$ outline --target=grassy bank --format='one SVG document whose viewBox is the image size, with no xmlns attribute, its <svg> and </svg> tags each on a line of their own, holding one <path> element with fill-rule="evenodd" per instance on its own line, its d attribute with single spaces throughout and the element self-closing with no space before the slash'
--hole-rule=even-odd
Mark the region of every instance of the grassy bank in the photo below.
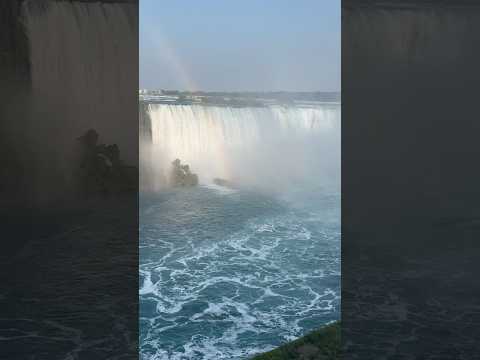
<svg viewBox="0 0 480 360">
<path fill-rule="evenodd" d="M 291 360 L 295 359 L 304 360 L 331 360 L 339 358 L 340 348 L 340 322 L 335 322 L 320 329 L 312 332 L 303 337 L 279 347 L 269 352 L 255 356 L 251 360 Z"/>
</svg>

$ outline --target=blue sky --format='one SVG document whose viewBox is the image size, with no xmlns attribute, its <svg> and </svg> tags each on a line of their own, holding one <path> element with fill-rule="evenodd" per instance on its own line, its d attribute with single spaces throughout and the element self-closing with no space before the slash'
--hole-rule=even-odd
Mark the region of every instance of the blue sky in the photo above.
<svg viewBox="0 0 480 360">
<path fill-rule="evenodd" d="M 340 0 L 141 0 L 140 5 L 140 88 L 221 91 L 272 91 L 276 90 L 295 91 L 340 91 Z"/>
</svg>

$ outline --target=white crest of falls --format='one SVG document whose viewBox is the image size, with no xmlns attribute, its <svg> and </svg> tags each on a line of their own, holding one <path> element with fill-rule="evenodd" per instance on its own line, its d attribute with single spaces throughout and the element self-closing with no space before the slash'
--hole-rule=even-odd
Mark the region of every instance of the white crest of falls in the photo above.
<svg viewBox="0 0 480 360">
<path fill-rule="evenodd" d="M 162 144 L 169 147 L 173 144 L 178 148 L 185 150 L 192 147 L 195 151 L 202 151 L 218 144 L 234 146 L 244 146 L 249 143 L 259 142 L 275 133 L 292 136 L 304 132 L 327 132 L 334 128 L 339 115 L 334 107 L 314 107 L 304 108 L 275 106 L 267 107 L 221 107 L 194 105 L 180 105 L 150 104 L 148 109 L 151 120 L 153 144 Z"/>
<path fill-rule="evenodd" d="M 312 145 L 316 143 L 331 144 L 336 139 L 338 145 L 332 145 L 331 153 L 339 153 L 340 104 L 321 104 L 309 107 L 281 106 L 251 107 L 238 107 L 191 105 L 150 104 L 147 108 L 150 126 L 151 140 L 151 147 L 149 156 L 153 156 L 154 162 L 168 164 L 176 158 L 190 165 L 194 172 L 199 174 L 201 182 L 206 182 L 216 177 L 234 180 L 247 177 L 264 176 L 274 177 L 276 172 L 283 173 L 286 167 L 295 172 L 295 166 L 304 163 L 308 151 L 313 152 Z"/>
</svg>

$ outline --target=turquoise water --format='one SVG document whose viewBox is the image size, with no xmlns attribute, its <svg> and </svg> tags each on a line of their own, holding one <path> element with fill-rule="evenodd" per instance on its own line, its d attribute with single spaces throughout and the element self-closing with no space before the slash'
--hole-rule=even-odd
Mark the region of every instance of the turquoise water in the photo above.
<svg viewBox="0 0 480 360">
<path fill-rule="evenodd" d="M 253 354 L 267 350 L 339 318 L 340 292 L 340 196 L 320 189 L 281 195 L 269 195 L 247 190 L 235 190 L 212 185 L 186 189 L 174 189 L 153 195 L 142 195 L 140 202 L 140 345 L 141 359 L 247 359 Z"/>
</svg>

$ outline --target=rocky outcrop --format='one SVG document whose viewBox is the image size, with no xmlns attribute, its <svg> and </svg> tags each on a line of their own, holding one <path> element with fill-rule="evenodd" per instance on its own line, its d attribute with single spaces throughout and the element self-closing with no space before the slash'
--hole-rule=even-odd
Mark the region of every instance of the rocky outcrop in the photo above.
<svg viewBox="0 0 480 360">
<path fill-rule="evenodd" d="M 127 165 L 121 160 L 119 147 L 115 144 L 98 144 L 99 135 L 94 129 L 90 129 L 82 136 L 77 139 L 80 147 L 80 162 L 78 168 L 78 176 L 80 191 L 84 196 L 90 196 L 101 195 L 106 196 L 137 190 L 138 180 L 137 175 L 138 171 L 136 167 Z"/>
<path fill-rule="evenodd" d="M 219 186 L 227 187 L 232 188 L 236 187 L 235 186 L 235 184 L 231 181 L 225 179 L 219 178 L 214 178 L 213 181 L 213 183 Z"/>
<path fill-rule="evenodd" d="M 180 160 L 177 159 L 172 162 L 171 184 L 175 187 L 187 187 L 194 186 L 198 185 L 198 176 L 191 171 L 188 164 L 182 165 Z"/>
</svg>

